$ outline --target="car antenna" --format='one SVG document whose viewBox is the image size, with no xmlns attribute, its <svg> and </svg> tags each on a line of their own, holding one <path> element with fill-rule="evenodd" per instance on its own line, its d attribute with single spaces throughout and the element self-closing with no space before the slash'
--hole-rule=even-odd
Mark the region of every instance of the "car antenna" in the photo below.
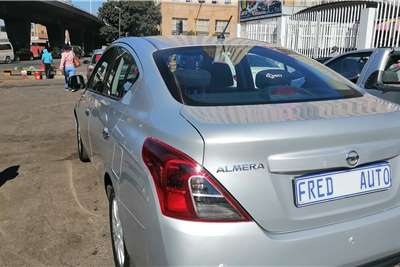
<svg viewBox="0 0 400 267">
<path fill-rule="evenodd" d="M 225 38 L 225 34 L 228 27 L 231 21 L 232 17 L 231 15 L 224 29 L 217 37 L 218 40 L 224 40 Z"/>
</svg>

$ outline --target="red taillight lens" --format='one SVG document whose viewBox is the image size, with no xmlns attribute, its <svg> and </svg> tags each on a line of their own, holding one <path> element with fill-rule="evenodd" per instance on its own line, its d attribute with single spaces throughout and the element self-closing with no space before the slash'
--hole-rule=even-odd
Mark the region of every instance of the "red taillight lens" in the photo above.
<svg viewBox="0 0 400 267">
<path fill-rule="evenodd" d="M 182 152 L 154 138 L 147 138 L 144 143 L 142 153 L 142 157 L 154 180 L 162 213 L 167 216 L 180 219 L 201 221 L 220 222 L 249 221 L 251 218 L 223 187 L 204 169 L 192 159 Z"/>
</svg>

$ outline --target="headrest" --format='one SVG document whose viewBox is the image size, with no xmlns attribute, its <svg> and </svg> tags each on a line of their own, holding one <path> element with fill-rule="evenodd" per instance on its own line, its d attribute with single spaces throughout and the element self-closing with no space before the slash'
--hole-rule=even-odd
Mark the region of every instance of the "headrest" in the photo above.
<svg viewBox="0 0 400 267">
<path fill-rule="evenodd" d="M 202 70 L 178 69 L 174 73 L 179 83 L 180 87 L 187 88 L 199 88 L 203 89 L 208 87 L 210 83 L 211 77 L 210 73 L 208 71 Z"/>
<path fill-rule="evenodd" d="M 212 88 L 220 88 L 229 87 L 233 85 L 233 76 L 230 68 L 228 64 L 219 62 L 213 62 L 210 68 L 211 76 L 211 83 L 210 83 Z"/>
<path fill-rule="evenodd" d="M 288 72 L 284 70 L 271 69 L 269 70 L 264 70 L 257 73 L 255 79 L 256 87 L 261 88 L 266 88 L 272 86 L 286 86 L 290 85 L 290 84 L 293 79 L 292 75 Z"/>
</svg>

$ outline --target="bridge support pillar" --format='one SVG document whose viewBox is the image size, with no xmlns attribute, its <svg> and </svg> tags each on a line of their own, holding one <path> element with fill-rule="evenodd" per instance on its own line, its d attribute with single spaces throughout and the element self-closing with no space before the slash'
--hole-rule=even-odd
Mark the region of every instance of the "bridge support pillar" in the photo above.
<svg viewBox="0 0 400 267">
<path fill-rule="evenodd" d="M 71 45 L 75 45 L 82 46 L 83 48 L 84 42 L 85 30 L 81 29 L 73 28 L 69 28 L 68 30 L 70 35 L 71 43 Z"/>
<path fill-rule="evenodd" d="M 16 20 L 14 19 L 6 19 L 4 20 L 7 34 L 9 39 L 13 46 L 15 51 L 17 51 L 23 48 L 27 48 L 30 49 L 31 26 L 31 24 L 29 21 L 25 21 L 21 19 Z"/>
<path fill-rule="evenodd" d="M 49 43 L 51 47 L 55 47 L 62 48 L 65 43 L 65 27 L 62 26 L 58 24 L 48 24 L 50 25 L 46 25 L 46 27 L 48 35 Z"/>
</svg>

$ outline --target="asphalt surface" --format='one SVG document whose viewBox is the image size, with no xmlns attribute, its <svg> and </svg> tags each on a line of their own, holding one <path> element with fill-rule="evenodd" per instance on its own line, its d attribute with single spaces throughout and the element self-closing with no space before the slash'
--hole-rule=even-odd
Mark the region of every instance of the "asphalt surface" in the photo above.
<svg viewBox="0 0 400 267">
<path fill-rule="evenodd" d="M 0 80 L 0 266 L 113 266 L 108 220 L 108 205 L 102 184 L 96 175 L 93 166 L 89 163 L 81 163 L 78 159 L 75 138 L 75 127 L 73 117 L 73 107 L 80 95 L 79 92 L 64 92 L 62 79 L 37 81 L 33 80 L 15 81 Z"/>
</svg>

